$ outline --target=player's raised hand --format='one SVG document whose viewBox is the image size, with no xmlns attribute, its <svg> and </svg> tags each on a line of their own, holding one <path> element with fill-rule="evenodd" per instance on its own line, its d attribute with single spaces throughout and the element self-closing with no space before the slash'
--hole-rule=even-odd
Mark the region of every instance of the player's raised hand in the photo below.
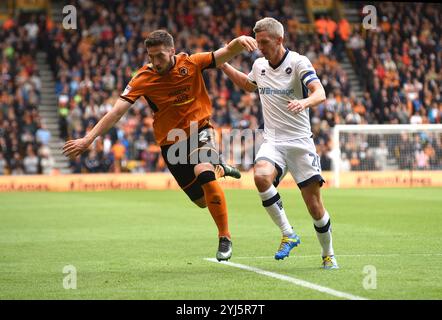
<svg viewBox="0 0 442 320">
<path fill-rule="evenodd" d="M 213 52 L 217 68 L 224 63 L 231 60 L 231 59 L 245 50 L 251 52 L 257 49 L 257 43 L 255 39 L 251 37 L 247 36 L 241 36 L 236 38 L 231 41 L 225 46 Z"/>
<path fill-rule="evenodd" d="M 305 100 L 291 100 L 287 107 L 288 111 L 293 112 L 291 113 L 297 114 L 307 108 L 307 104 Z"/>
<path fill-rule="evenodd" d="M 90 145 L 85 138 L 79 138 L 81 139 L 70 140 L 66 142 L 63 148 L 63 154 L 68 157 L 73 158 L 77 157 L 79 155 L 88 149 L 89 145 Z"/>
<path fill-rule="evenodd" d="M 258 47 L 257 43 L 255 39 L 249 36 L 240 36 L 238 39 L 239 42 L 247 51 L 252 52 L 258 48 Z"/>
</svg>

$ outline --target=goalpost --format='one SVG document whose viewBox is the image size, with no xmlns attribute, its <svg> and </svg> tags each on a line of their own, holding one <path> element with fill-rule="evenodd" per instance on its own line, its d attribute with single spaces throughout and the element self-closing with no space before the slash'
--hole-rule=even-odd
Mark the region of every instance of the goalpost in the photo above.
<svg viewBox="0 0 442 320">
<path fill-rule="evenodd" d="M 438 175 L 442 173 L 442 124 L 425 124 L 419 125 L 405 124 L 403 125 L 336 125 L 333 130 L 333 149 L 331 153 L 334 186 L 338 188 L 343 185 L 341 176 L 345 175 L 350 176 L 359 174 L 357 182 L 364 186 L 362 180 L 375 176 L 406 183 L 411 187 L 416 176 L 425 178 L 429 181 L 442 179 Z"/>
</svg>

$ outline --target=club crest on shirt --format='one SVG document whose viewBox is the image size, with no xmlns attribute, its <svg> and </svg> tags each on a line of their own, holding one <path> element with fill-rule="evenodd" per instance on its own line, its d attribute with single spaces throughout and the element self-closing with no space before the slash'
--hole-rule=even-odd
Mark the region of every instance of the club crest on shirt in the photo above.
<svg viewBox="0 0 442 320">
<path fill-rule="evenodd" d="M 291 74 L 292 72 L 292 68 L 291 67 L 287 67 L 285 70 L 285 71 L 287 74 Z"/>
<path fill-rule="evenodd" d="M 129 85 L 127 85 L 125 89 L 126 90 L 124 90 L 122 95 L 125 96 L 126 95 L 131 91 L 132 87 Z"/>
<path fill-rule="evenodd" d="M 267 70 L 263 69 L 261 71 L 261 75 L 264 76 L 265 75 L 265 71 Z"/>
<path fill-rule="evenodd" d="M 187 75 L 188 73 L 188 69 L 186 67 L 183 67 L 179 68 L 179 73 L 183 76 Z"/>
</svg>

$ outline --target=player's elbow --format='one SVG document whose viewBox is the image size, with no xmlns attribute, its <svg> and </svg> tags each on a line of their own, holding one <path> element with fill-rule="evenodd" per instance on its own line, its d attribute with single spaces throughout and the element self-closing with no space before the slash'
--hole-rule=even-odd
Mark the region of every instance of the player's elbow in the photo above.
<svg viewBox="0 0 442 320">
<path fill-rule="evenodd" d="M 247 92 L 254 92 L 257 88 L 256 86 L 252 84 L 247 80 L 246 80 L 241 87 L 242 87 L 243 90 Z"/>
<path fill-rule="evenodd" d="M 324 103 L 326 101 L 326 97 L 325 90 L 323 88 L 319 88 L 317 94 L 317 98 L 318 104 Z"/>
<path fill-rule="evenodd" d="M 309 86 L 308 88 L 311 92 L 312 101 L 314 105 L 317 105 L 322 103 L 325 102 L 326 98 L 325 90 L 324 89 L 322 85 L 317 81 L 313 81 Z"/>
<path fill-rule="evenodd" d="M 242 89 L 245 91 L 251 93 L 255 91 L 257 89 L 246 87 Z"/>
</svg>

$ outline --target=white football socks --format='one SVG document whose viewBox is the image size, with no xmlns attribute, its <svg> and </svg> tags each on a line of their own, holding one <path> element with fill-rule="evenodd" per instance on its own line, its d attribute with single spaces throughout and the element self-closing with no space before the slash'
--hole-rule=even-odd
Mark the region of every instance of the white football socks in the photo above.
<svg viewBox="0 0 442 320">
<path fill-rule="evenodd" d="M 327 211 L 325 211 L 324 216 L 319 220 L 313 220 L 314 225 L 318 239 L 322 248 L 322 255 L 323 257 L 327 256 L 334 255 L 334 251 L 332 245 L 332 235 L 331 230 L 330 217 Z"/>
<path fill-rule="evenodd" d="M 284 210 L 280 196 L 276 188 L 272 185 L 268 190 L 259 193 L 262 200 L 262 203 L 268 213 L 274 222 L 280 229 L 283 235 L 286 236 L 293 234 L 293 229 L 288 220 Z"/>
</svg>

